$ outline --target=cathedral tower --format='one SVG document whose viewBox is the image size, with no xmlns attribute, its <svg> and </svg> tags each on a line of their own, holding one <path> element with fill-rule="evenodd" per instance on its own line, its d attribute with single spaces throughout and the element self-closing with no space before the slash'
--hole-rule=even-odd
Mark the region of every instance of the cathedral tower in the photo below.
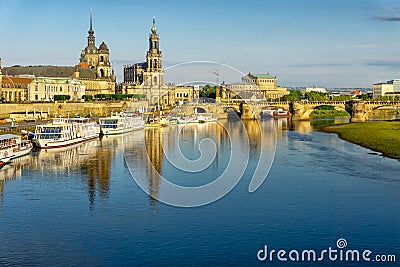
<svg viewBox="0 0 400 267">
<path fill-rule="evenodd" d="M 106 78 L 111 76 L 110 68 L 109 55 L 109 50 L 107 46 L 103 40 L 99 47 L 98 52 L 98 60 L 97 73 L 98 77 L 102 78 Z"/>
<path fill-rule="evenodd" d="M 92 10 L 90 10 L 90 28 L 88 32 L 88 38 L 87 36 L 88 43 L 85 49 L 84 50 L 85 57 L 88 64 L 91 69 L 96 69 L 96 67 L 98 63 L 98 54 L 97 56 L 98 51 L 97 47 L 95 45 L 95 39 L 92 21 Z"/>
<path fill-rule="evenodd" d="M 146 56 L 147 70 L 147 74 L 144 80 L 152 79 L 150 84 L 155 85 L 164 85 L 164 75 L 162 68 L 162 54 L 159 47 L 159 38 L 156 27 L 155 19 L 153 16 L 153 24 L 149 38 L 149 49 Z"/>
</svg>

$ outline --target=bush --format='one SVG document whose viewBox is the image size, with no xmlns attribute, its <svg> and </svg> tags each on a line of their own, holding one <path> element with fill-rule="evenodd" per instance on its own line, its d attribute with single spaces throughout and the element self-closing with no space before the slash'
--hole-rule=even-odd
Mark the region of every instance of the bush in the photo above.
<svg viewBox="0 0 400 267">
<path fill-rule="evenodd" d="M 63 101 L 70 100 L 71 96 L 70 98 L 70 95 L 54 95 L 54 101 Z"/>
<path fill-rule="evenodd" d="M 319 106 L 314 109 L 316 110 L 335 110 L 335 107 L 334 106 L 326 105 L 321 105 L 323 106 Z"/>
<path fill-rule="evenodd" d="M 83 95 L 82 98 L 83 99 L 86 101 L 89 101 L 93 99 L 93 96 L 91 95 Z"/>
</svg>

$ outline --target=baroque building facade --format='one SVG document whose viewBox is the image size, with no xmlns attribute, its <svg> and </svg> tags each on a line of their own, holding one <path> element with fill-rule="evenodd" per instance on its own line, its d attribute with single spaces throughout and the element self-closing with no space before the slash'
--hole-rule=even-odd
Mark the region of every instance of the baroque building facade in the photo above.
<svg viewBox="0 0 400 267">
<path fill-rule="evenodd" d="M 88 31 L 87 46 L 82 51 L 77 69 L 74 73 L 76 78 L 81 79 L 86 88 L 86 92 L 88 95 L 103 94 L 114 94 L 115 90 L 116 78 L 113 70 L 111 70 L 110 57 L 110 52 L 108 47 L 103 40 L 99 47 L 96 47 L 93 27 L 92 12 L 90 12 L 90 26 Z M 86 69 L 86 75 L 81 76 L 80 69 Z"/>
<path fill-rule="evenodd" d="M 70 95 L 72 100 L 81 100 L 83 95 L 110 94 L 115 94 L 116 78 L 112 69 L 111 69 L 109 48 L 104 41 L 97 48 L 95 44 L 95 39 L 92 20 L 92 12 L 90 12 L 90 25 L 87 40 L 87 46 L 82 50 L 78 66 L 23 66 L 17 65 L 3 68 L 0 77 L 7 77 L 7 97 L 8 101 L 36 101 L 53 100 L 55 95 Z M 23 79 L 33 79 L 31 82 L 25 81 L 23 88 L 18 88 L 17 83 L 12 79 Z M 13 81 L 16 85 L 11 89 Z M 22 80 L 18 81 L 22 84 Z M 20 90 L 24 90 L 23 94 Z"/>
<path fill-rule="evenodd" d="M 242 77 L 242 82 L 238 83 L 234 83 L 223 85 L 221 90 L 219 90 L 216 97 L 218 101 L 228 101 L 234 99 L 239 99 L 255 101 L 268 100 L 277 100 L 283 96 L 289 94 L 286 88 L 277 86 L 277 77 L 269 74 L 253 74 L 249 72 L 246 76 Z"/>
<path fill-rule="evenodd" d="M 194 96 L 192 86 L 176 86 L 173 84 L 165 84 L 164 79 L 164 75 L 165 73 L 162 66 L 163 56 L 160 47 L 160 38 L 157 30 L 155 18 L 153 16 L 153 23 L 148 41 L 149 47 L 146 56 L 146 61 L 144 62 L 124 66 L 124 80 L 121 86 L 120 93 L 127 94 L 144 94 L 151 105 L 157 104 L 158 109 L 167 109 L 182 102 L 183 101 L 192 100 Z"/>
</svg>

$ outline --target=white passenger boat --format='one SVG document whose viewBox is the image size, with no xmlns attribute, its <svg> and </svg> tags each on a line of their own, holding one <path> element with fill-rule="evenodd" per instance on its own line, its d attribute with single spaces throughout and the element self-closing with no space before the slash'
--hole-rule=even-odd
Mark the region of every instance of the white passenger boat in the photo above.
<svg viewBox="0 0 400 267">
<path fill-rule="evenodd" d="M 213 116 L 201 115 L 195 114 L 195 115 L 187 117 L 181 117 L 177 119 L 177 123 L 180 124 L 196 123 L 200 123 L 213 122 L 217 121 L 217 119 L 212 117 Z"/>
<path fill-rule="evenodd" d="M 0 165 L 3 165 L 16 158 L 26 155 L 31 151 L 33 146 L 31 142 L 27 140 L 22 140 L 20 136 L 12 134 L 2 134 L 4 135 L 0 135 Z"/>
<path fill-rule="evenodd" d="M 101 129 L 101 133 L 105 135 L 111 135 L 120 134 L 136 130 L 143 129 L 145 125 L 145 123 L 142 117 L 138 115 L 131 113 L 122 113 L 121 113 L 104 118 L 99 118 L 99 124 Z"/>
<path fill-rule="evenodd" d="M 261 118 L 275 118 L 284 117 L 288 117 L 290 116 L 290 112 L 285 110 L 281 108 L 271 107 L 264 109 L 261 112 Z"/>
<path fill-rule="evenodd" d="M 62 118 L 54 119 L 52 123 L 43 125 L 36 125 L 35 135 L 32 141 L 36 147 L 44 149 L 48 149 L 64 147 L 80 143 L 100 137 L 99 136 L 100 128 L 95 122 L 91 122 L 89 118 L 76 118 L 68 119 Z"/>
</svg>

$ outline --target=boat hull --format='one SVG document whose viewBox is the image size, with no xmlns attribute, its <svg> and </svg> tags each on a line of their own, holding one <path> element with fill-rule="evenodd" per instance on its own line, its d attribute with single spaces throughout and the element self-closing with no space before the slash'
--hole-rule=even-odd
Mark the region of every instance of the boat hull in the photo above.
<svg viewBox="0 0 400 267">
<path fill-rule="evenodd" d="M 114 129 L 102 129 L 102 131 L 101 131 L 103 135 L 117 135 L 134 131 L 140 130 L 144 128 L 144 126 L 139 126 L 130 128 Z"/>
<path fill-rule="evenodd" d="M 41 140 L 33 139 L 32 141 L 35 147 L 42 149 L 47 149 L 60 148 L 70 146 L 88 141 L 95 139 L 99 137 L 98 135 L 92 135 L 94 136 L 82 137 L 81 137 L 69 140 L 59 141 L 50 140 L 46 142 L 46 140 Z"/>
<path fill-rule="evenodd" d="M 10 148 L 2 151 L 0 158 L 0 165 L 2 165 L 2 166 L 8 163 L 12 160 L 26 155 L 30 153 L 33 148 L 33 146 L 31 142 L 29 142 L 22 146 L 19 146 L 14 148 Z"/>
</svg>

